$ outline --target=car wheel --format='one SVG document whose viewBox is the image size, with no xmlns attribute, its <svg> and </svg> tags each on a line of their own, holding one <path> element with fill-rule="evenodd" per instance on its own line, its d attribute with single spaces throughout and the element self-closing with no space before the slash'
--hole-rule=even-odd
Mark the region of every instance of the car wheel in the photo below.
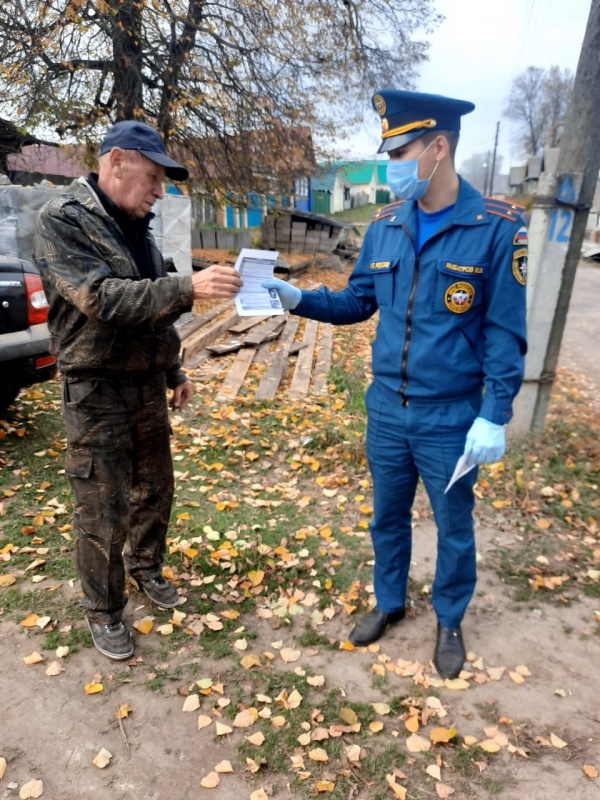
<svg viewBox="0 0 600 800">
<path fill-rule="evenodd" d="M 14 401 L 19 393 L 21 387 L 10 384 L 0 385 L 0 413 L 3 413 Z"/>
</svg>

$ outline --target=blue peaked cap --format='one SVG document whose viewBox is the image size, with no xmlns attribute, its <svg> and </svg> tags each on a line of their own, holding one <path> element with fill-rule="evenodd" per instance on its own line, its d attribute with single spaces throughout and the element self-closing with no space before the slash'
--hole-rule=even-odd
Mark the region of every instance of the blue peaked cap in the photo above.
<svg viewBox="0 0 600 800">
<path fill-rule="evenodd" d="M 381 117 L 382 135 L 383 140 L 377 153 L 387 152 L 403 146 L 430 131 L 460 131 L 461 116 L 474 110 L 475 105 L 470 102 L 433 94 L 391 89 L 378 91 L 372 98 L 373 107 Z"/>
<path fill-rule="evenodd" d="M 136 150 L 150 160 L 164 167 L 166 176 L 175 181 L 186 181 L 189 175 L 188 169 L 172 159 L 167 154 L 163 140 L 159 133 L 148 124 L 131 120 L 117 122 L 109 129 L 100 145 L 100 156 L 116 147 L 125 150 Z"/>
</svg>

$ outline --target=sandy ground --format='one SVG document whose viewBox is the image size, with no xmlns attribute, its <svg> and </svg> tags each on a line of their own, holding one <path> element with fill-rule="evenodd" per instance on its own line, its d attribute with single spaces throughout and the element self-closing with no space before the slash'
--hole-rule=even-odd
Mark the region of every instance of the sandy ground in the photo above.
<svg viewBox="0 0 600 800">
<path fill-rule="evenodd" d="M 219 796 L 223 800 L 241 800 L 264 783 L 243 773 L 234 749 L 247 730 L 217 741 L 209 729 L 197 731 L 197 713 L 207 713 L 209 705 L 194 713 L 182 713 L 184 699 L 177 692 L 183 681 L 154 693 L 145 686 L 146 675 L 156 669 L 152 637 L 137 636 L 136 655 L 144 661 L 132 667 L 115 665 L 94 650 L 84 649 L 64 660 L 65 671 L 57 677 L 46 677 L 43 665 L 26 666 L 21 659 L 40 647 L 44 633 L 29 633 L 12 621 L 0 621 L 0 662 L 2 666 L 2 718 L 0 752 L 10 763 L 0 793 L 2 799 L 17 796 L 7 785 L 13 781 L 21 785 L 34 777 L 44 781 L 44 798 L 55 800 L 142 798 L 181 800 Z M 600 786 L 583 775 L 582 764 L 598 764 L 600 753 L 600 709 L 597 701 L 600 642 L 593 634 L 593 602 L 585 600 L 568 608 L 542 604 L 516 610 L 506 590 L 495 574 L 484 569 L 464 624 L 467 648 L 483 658 L 486 667 L 526 665 L 531 675 L 519 686 L 505 675 L 501 681 L 472 686 L 466 693 L 439 688 L 439 695 L 449 714 L 443 724 L 456 726 L 460 734 L 484 738 L 486 707 L 515 721 L 530 741 L 553 733 L 568 743 L 567 749 L 541 748 L 541 755 L 527 761 L 505 752 L 497 755 L 488 771 L 502 783 L 502 800 L 553 800 L 571 795 L 579 800 L 599 800 Z M 306 649 L 300 664 L 309 672 L 326 676 L 325 688 L 341 687 L 352 702 L 382 702 L 386 694 L 372 687 L 369 669 L 376 660 L 374 654 L 313 649 Z M 434 617 L 428 611 L 391 629 L 381 643 L 381 653 L 393 659 L 430 661 L 434 637 Z M 424 519 L 415 529 L 414 578 L 425 580 L 430 576 L 435 533 L 430 522 Z M 488 523 L 478 531 L 479 552 L 484 561 L 488 550 L 512 543 L 512 535 Z M 224 758 L 237 765 L 233 775 L 224 775 L 217 790 L 201 789 L 199 780 Z M 223 680 L 226 695 L 233 688 L 228 682 L 226 663 L 197 660 L 197 676 Z M 292 644 L 289 634 L 273 631 L 265 621 L 252 648 L 257 654 L 269 648 L 276 637 Z M 351 621 L 340 616 L 330 623 L 325 632 L 342 640 Z M 109 769 L 99 770 L 90 763 L 102 746 L 114 755 Z M 392 677 L 391 693 L 409 695 L 414 686 L 409 678 Z M 106 689 L 100 694 L 87 696 L 82 687 L 100 673 Z M 134 710 L 123 722 L 123 733 L 114 715 L 117 706 L 126 703 Z M 115 676 L 124 670 L 131 673 L 131 683 L 120 682 Z M 174 662 L 186 663 L 185 653 L 174 655 Z M 275 794 L 275 798 L 294 797 L 286 791 Z M 128 606 L 142 603 L 136 595 Z"/>
</svg>

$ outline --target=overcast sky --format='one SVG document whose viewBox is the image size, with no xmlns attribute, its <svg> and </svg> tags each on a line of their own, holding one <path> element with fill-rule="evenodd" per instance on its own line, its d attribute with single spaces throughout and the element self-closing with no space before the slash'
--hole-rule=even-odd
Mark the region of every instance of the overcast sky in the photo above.
<svg viewBox="0 0 600 800">
<path fill-rule="evenodd" d="M 475 111 L 463 118 L 457 164 L 474 154 L 493 150 L 497 121 L 501 122 L 497 152 L 504 157 L 503 172 L 507 172 L 511 162 L 511 140 L 514 136 L 509 120 L 502 116 L 513 79 L 531 65 L 546 68 L 556 64 L 575 73 L 592 0 L 505 0 L 493 2 L 489 0 L 436 0 L 437 9 L 446 18 L 431 37 L 429 61 L 422 67 L 417 89 L 472 101 L 476 106 Z M 367 117 L 364 130 L 349 143 L 349 152 L 354 158 L 374 156 L 379 143 L 379 119 L 373 111 Z M 512 157 L 512 164 L 520 163 L 516 155 Z"/>
</svg>

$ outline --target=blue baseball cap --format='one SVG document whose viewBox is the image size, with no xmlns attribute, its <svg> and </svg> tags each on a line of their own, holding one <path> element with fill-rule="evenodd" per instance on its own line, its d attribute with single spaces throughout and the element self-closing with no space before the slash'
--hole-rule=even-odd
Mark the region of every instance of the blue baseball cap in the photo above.
<svg viewBox="0 0 600 800">
<path fill-rule="evenodd" d="M 129 120 L 116 123 L 109 129 L 100 145 L 100 156 L 115 148 L 126 150 L 134 150 L 139 152 L 151 161 L 164 167 L 166 176 L 175 181 L 184 181 L 188 179 L 189 173 L 188 169 L 167 156 L 163 139 L 155 129 L 145 123 Z"/>
<path fill-rule="evenodd" d="M 374 94 L 372 98 L 373 107 L 381 117 L 382 141 L 377 153 L 388 152 L 403 146 L 430 131 L 460 131 L 461 117 L 474 110 L 475 105 L 470 102 L 433 94 L 399 90 L 383 90 Z"/>
</svg>

